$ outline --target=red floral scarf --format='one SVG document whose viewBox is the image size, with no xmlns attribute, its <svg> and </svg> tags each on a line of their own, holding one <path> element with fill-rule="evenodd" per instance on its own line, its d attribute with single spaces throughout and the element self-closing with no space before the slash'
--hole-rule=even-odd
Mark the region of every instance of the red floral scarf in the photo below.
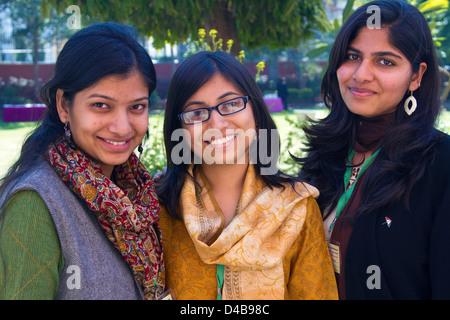
<svg viewBox="0 0 450 320">
<path fill-rule="evenodd" d="M 114 171 L 116 183 L 104 176 L 100 165 L 87 156 L 77 148 L 63 140 L 54 144 L 51 144 L 47 152 L 48 159 L 54 169 L 71 190 L 75 192 L 89 207 L 95 214 L 101 226 L 109 239 L 120 252 L 125 260 L 130 266 L 136 280 L 142 287 L 146 299 L 154 299 L 161 295 L 164 289 L 164 267 L 162 253 L 161 232 L 157 222 L 160 208 L 151 176 L 133 152 L 126 163 L 115 167 Z"/>
</svg>

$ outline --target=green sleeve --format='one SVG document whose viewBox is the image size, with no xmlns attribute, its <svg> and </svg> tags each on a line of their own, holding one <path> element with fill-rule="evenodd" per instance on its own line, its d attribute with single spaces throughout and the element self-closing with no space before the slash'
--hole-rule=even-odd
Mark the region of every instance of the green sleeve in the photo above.
<svg viewBox="0 0 450 320">
<path fill-rule="evenodd" d="M 59 283 L 59 276 L 64 266 L 64 262 L 58 235 L 52 218 L 44 202 L 37 192 L 29 190 L 17 192 L 5 205 L 5 211 L 2 217 L 2 224 L 0 234 L 0 299 L 53 299 L 58 291 Z"/>
</svg>

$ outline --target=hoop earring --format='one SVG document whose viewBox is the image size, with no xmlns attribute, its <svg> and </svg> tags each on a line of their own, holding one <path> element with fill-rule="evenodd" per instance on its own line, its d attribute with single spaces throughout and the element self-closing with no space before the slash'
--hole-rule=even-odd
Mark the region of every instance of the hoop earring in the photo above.
<svg viewBox="0 0 450 320">
<path fill-rule="evenodd" d="M 413 114 L 417 107 L 417 101 L 415 97 L 414 98 L 413 93 L 411 90 L 411 94 L 410 97 L 407 98 L 404 103 L 404 109 L 407 115 L 410 116 Z M 411 102 L 411 108 L 409 105 Z"/>
<path fill-rule="evenodd" d="M 69 124 L 67 121 L 64 126 L 64 131 L 66 140 L 70 142 L 71 135 L 70 126 L 69 128 Z"/>
</svg>

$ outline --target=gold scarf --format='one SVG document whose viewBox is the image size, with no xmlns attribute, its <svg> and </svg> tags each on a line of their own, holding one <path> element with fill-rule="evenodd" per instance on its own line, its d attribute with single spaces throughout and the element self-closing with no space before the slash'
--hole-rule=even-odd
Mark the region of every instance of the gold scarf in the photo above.
<svg viewBox="0 0 450 320">
<path fill-rule="evenodd" d="M 270 189 L 256 172 L 253 165 L 249 165 L 236 214 L 230 223 L 225 229 L 223 215 L 214 197 L 211 189 L 204 175 L 201 170 L 195 170 L 195 178 L 199 186 L 191 179 L 187 179 L 182 190 L 180 208 L 184 223 L 202 261 L 208 264 L 220 264 L 225 265 L 224 285 L 222 294 L 224 299 L 284 299 L 285 287 L 283 264 L 283 259 L 290 248 L 301 232 L 306 215 L 306 198 L 310 196 L 318 197 L 319 191 L 313 187 L 299 182 L 295 185 L 296 193 L 289 185 L 284 189 Z M 192 175 L 193 165 L 188 171 Z M 305 204 L 301 205 L 302 200 Z"/>
</svg>

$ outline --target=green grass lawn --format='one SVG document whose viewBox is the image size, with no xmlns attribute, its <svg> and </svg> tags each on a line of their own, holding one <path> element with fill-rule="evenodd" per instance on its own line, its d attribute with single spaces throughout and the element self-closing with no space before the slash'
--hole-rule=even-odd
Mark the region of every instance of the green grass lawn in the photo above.
<svg viewBox="0 0 450 320">
<path fill-rule="evenodd" d="M 28 122 L 6 123 L 0 121 L 0 176 L 2 176 L 6 171 L 14 162 L 18 158 L 20 151 L 22 145 L 27 135 L 35 128 L 36 124 L 35 122 Z"/>
<path fill-rule="evenodd" d="M 0 121 L 0 176 L 3 176 L 6 171 L 17 158 L 20 152 L 21 145 L 28 134 L 35 128 L 36 124 L 35 122 L 29 122 L 7 123 Z M 283 148 L 283 140 L 289 131 L 290 124 L 286 119 L 286 115 L 293 120 L 298 120 L 297 115 L 292 111 L 272 114 L 279 130 L 282 145 L 281 146 L 281 153 L 286 152 Z M 438 128 L 446 133 L 450 134 L 450 111 L 444 111 L 438 123 Z M 162 121 L 162 116 L 152 115 L 150 117 L 150 125 Z M 154 128 L 162 129 L 162 123 L 154 125 Z M 315 115 L 319 117 L 324 116 L 324 111 Z"/>
</svg>

